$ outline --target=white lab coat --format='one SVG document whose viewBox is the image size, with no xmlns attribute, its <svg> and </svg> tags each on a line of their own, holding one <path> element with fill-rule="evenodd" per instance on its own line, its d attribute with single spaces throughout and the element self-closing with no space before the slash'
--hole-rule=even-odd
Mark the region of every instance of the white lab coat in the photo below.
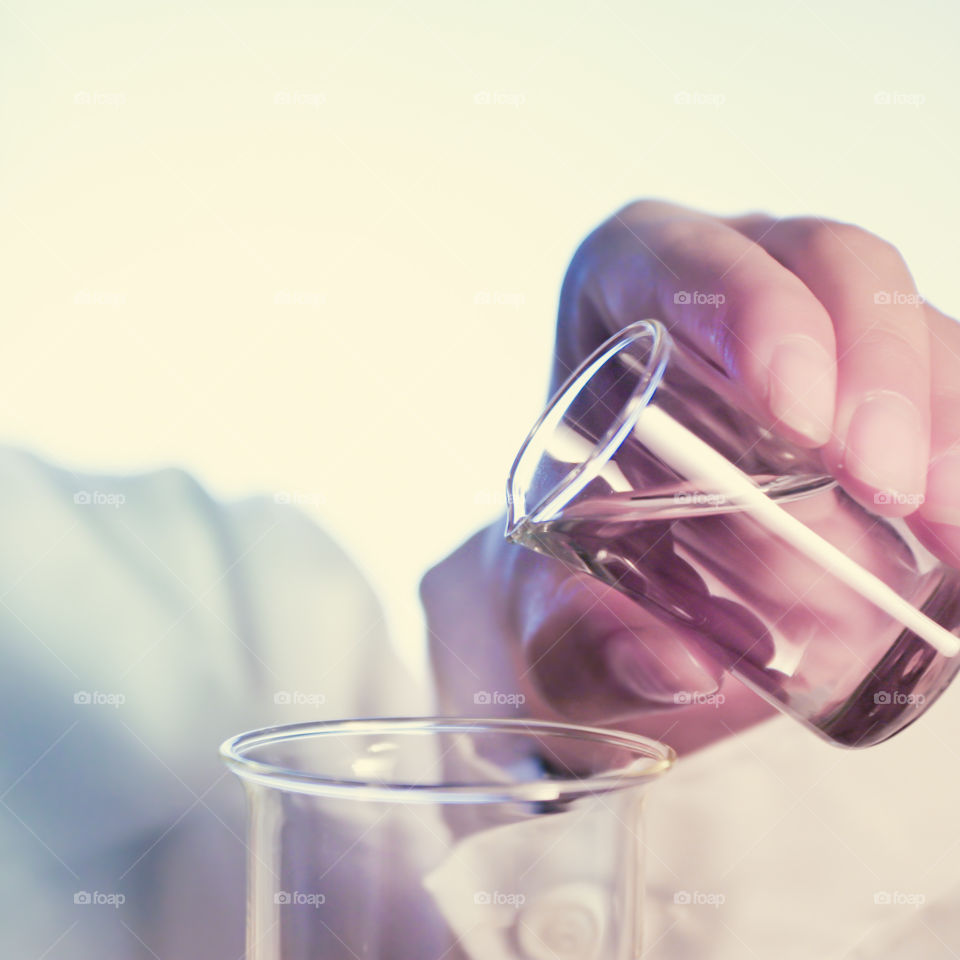
<svg viewBox="0 0 960 960">
<path fill-rule="evenodd" d="M 428 712 L 430 707 L 393 661 L 378 605 L 359 571 L 329 539 L 295 509 L 265 498 L 220 505 L 180 470 L 122 479 L 90 478 L 51 467 L 22 452 L 0 449 L 0 737 L 0 934 L 3 957 L 84 960 L 238 960 L 243 951 L 244 815 L 241 790 L 217 759 L 216 745 L 241 729 L 297 720 Z M 647 960 L 901 960 L 935 960 L 960 955 L 960 827 L 956 819 L 960 689 L 953 689 L 919 723 L 886 745 L 855 753 L 832 748 L 782 717 L 691 756 L 651 789 L 647 806 Z"/>
<path fill-rule="evenodd" d="M 825 743 L 792 720 L 780 716 L 684 759 L 647 795 L 649 960 L 776 958 L 780 960 L 936 960 L 960 957 L 960 821 L 956 814 L 960 769 L 960 685 L 953 685 L 922 719 L 887 743 L 859 751 L 842 750 Z"/>
<path fill-rule="evenodd" d="M 242 789 L 217 756 L 219 742 L 245 729 L 298 720 L 421 712 L 423 705 L 391 656 L 381 611 L 362 575 L 338 547 L 294 508 L 263 497 L 225 505 L 212 500 L 195 481 L 177 469 L 121 479 L 83 476 L 51 467 L 22 452 L 0 449 L 0 957 L 12 960 L 169 960 L 237 960 L 243 954 L 244 820 Z"/>
</svg>

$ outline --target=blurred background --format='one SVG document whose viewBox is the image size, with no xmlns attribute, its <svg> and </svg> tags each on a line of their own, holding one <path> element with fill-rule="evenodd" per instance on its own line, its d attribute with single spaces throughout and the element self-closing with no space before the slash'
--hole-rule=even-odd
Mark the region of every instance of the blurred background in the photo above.
<svg viewBox="0 0 960 960">
<path fill-rule="evenodd" d="M 545 399 L 557 295 L 567 261 L 586 231 L 632 197 L 654 195 L 723 213 L 763 208 L 777 214 L 816 213 L 861 224 L 900 245 L 923 293 L 950 313 L 960 310 L 956 247 L 960 145 L 959 8 L 939 3 L 826 2 L 521 4 L 246 2 L 1 0 L 0 13 L 2 116 L 0 271 L 5 318 L 0 356 L 0 438 L 77 469 L 125 472 L 181 464 L 226 499 L 261 492 L 297 503 L 339 538 L 378 588 L 399 647 L 416 662 L 423 637 L 415 587 L 424 569 L 502 511 L 504 480 L 514 453 Z"/>
</svg>

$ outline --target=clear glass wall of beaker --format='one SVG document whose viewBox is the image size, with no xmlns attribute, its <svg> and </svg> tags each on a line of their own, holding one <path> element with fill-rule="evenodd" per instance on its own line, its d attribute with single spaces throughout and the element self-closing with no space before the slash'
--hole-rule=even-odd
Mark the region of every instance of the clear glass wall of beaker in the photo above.
<svg viewBox="0 0 960 960">
<path fill-rule="evenodd" d="M 248 801 L 247 960 L 632 960 L 640 953 L 643 844 L 640 811 L 644 788 L 670 767 L 674 752 L 659 743 L 629 734 L 551 723 L 426 718 L 422 719 L 340 721 L 272 728 L 238 736 L 220 748 L 226 763 L 243 781 Z"/>
<path fill-rule="evenodd" d="M 598 349 L 560 388 L 518 454 L 508 482 L 508 537 L 615 586 L 776 706 L 837 745 L 868 746 L 894 735 L 928 708 L 960 668 L 956 633 L 960 620 L 960 575 L 926 551 L 902 518 L 880 517 L 856 501 L 826 475 L 817 453 L 788 443 L 752 416 L 734 385 L 718 367 L 677 341 L 655 320 L 631 325 Z"/>
</svg>

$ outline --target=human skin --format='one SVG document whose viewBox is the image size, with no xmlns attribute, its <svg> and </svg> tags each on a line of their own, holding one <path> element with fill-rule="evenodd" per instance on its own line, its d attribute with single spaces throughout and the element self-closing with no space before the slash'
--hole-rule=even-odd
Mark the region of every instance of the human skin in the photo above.
<svg viewBox="0 0 960 960">
<path fill-rule="evenodd" d="M 920 298 L 904 259 L 892 245 L 858 226 L 811 217 L 779 219 L 761 213 L 723 219 L 660 201 L 644 199 L 621 210 L 588 235 L 571 262 L 561 291 L 551 392 L 604 340 L 633 321 L 655 317 L 722 367 L 740 389 L 744 406 L 781 436 L 819 452 L 825 467 L 853 497 L 881 515 L 903 516 L 922 542 L 945 562 L 960 567 L 960 324 Z M 723 673 L 701 648 L 689 645 L 613 588 L 504 541 L 502 522 L 477 534 L 426 574 L 421 587 L 441 710 L 461 714 L 475 712 L 474 693 L 493 688 L 523 694 L 528 715 L 616 726 L 665 740 L 684 754 L 770 717 L 773 708 Z M 720 689 L 724 700 L 677 707 L 675 693 L 712 693 Z M 685 302 L 684 290 L 723 295 L 708 303 Z M 897 493 L 878 504 L 875 493 Z"/>
</svg>

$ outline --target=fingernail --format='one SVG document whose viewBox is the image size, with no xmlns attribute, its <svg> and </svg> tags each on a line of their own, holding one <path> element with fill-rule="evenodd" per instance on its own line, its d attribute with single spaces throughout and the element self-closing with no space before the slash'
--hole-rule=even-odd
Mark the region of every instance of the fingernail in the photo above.
<svg viewBox="0 0 960 960">
<path fill-rule="evenodd" d="M 719 678 L 696 659 L 683 643 L 671 638 L 655 651 L 645 648 L 635 632 L 621 631 L 606 642 L 607 661 L 613 678 L 632 694 L 659 703 L 678 703 L 678 694 L 710 694 L 719 688 Z"/>
<path fill-rule="evenodd" d="M 819 446 L 824 444 L 830 437 L 833 421 L 834 399 L 834 360 L 821 345 L 811 338 L 803 335 L 786 337 L 778 343 L 773 353 L 769 367 L 768 398 L 771 411 L 779 422 Z"/>
<path fill-rule="evenodd" d="M 924 519 L 932 522 L 960 526 L 960 453 L 949 453 L 931 463 L 928 474 L 923 514 Z"/>
<path fill-rule="evenodd" d="M 855 411 L 847 432 L 842 466 L 854 477 L 864 483 L 881 491 L 900 494 L 918 494 L 924 491 L 926 446 L 921 433 L 921 415 L 915 404 L 902 395 L 890 392 L 881 392 L 863 401 Z"/>
</svg>

